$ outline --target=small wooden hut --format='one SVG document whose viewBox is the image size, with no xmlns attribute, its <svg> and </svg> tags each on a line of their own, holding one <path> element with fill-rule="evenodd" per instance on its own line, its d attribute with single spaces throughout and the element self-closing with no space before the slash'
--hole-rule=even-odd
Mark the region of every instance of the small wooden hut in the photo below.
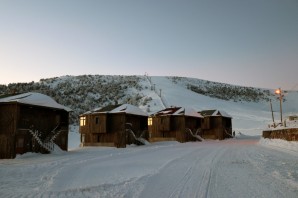
<svg viewBox="0 0 298 198">
<path fill-rule="evenodd" d="M 2 96 L 0 99 L 0 158 L 15 158 L 16 154 L 22 154 L 28 152 L 34 152 L 47 153 L 53 151 L 56 143 L 62 150 L 67 150 L 68 144 L 68 135 L 69 115 L 70 109 L 57 103 L 53 99 L 48 96 L 38 93 L 29 92 L 28 93 L 6 96 Z"/>
<path fill-rule="evenodd" d="M 92 110 L 80 115 L 80 128 L 79 130 L 81 134 L 81 146 L 114 146 L 118 148 L 125 148 L 127 143 L 128 144 L 136 143 L 136 137 L 143 137 L 144 139 L 148 138 L 147 123 L 147 115 L 144 111 L 137 107 L 129 104 L 124 104 L 120 105 L 110 105 L 103 108 L 96 109 Z"/>
<path fill-rule="evenodd" d="M 206 111 L 199 112 L 204 118 L 202 124 L 202 134 L 201 134 L 204 139 L 216 139 L 223 140 L 223 139 L 232 137 L 232 118 L 230 115 L 223 111 L 215 110 L 204 110 Z"/>
<path fill-rule="evenodd" d="M 201 126 L 201 122 L 203 118 L 201 115 L 194 110 L 190 108 L 176 107 L 170 107 L 157 112 L 151 115 L 148 119 L 149 141 L 153 142 L 158 141 L 170 141 L 172 140 L 181 142 L 196 141 L 197 139 L 193 135 Z"/>
</svg>

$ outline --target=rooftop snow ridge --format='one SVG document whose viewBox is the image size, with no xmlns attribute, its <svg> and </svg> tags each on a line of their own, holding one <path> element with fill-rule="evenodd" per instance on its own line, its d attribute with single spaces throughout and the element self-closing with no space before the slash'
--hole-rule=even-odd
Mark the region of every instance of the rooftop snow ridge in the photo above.
<svg viewBox="0 0 298 198">
<path fill-rule="evenodd" d="M 28 92 L 28 93 L 19 94 L 3 98 L 0 99 L 0 103 L 5 103 L 16 102 L 22 104 L 28 104 L 32 105 L 48 107 L 58 109 L 62 109 L 67 111 L 71 111 L 71 109 L 60 104 L 59 104 L 54 100 L 50 97 L 46 95 L 39 93 L 32 92 Z"/>
</svg>

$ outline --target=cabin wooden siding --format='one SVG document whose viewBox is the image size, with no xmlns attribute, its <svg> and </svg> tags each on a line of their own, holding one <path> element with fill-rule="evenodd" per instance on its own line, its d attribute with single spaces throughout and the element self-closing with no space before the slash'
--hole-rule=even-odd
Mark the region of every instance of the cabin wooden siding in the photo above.
<svg viewBox="0 0 298 198">
<path fill-rule="evenodd" d="M 230 138 L 232 134 L 232 123 L 231 118 L 224 117 L 220 116 L 206 116 L 208 117 L 204 117 L 204 119 L 202 123 L 202 137 L 206 139 L 217 139 L 222 140 L 226 138 Z"/>
<path fill-rule="evenodd" d="M 59 129 L 61 131 L 54 141 L 62 150 L 67 150 L 68 144 L 68 124 L 69 114 L 66 110 L 48 108 L 44 107 L 29 105 L 12 102 L 13 103 L 6 103 L 0 104 L 0 158 L 15 158 L 16 154 L 22 154 L 28 152 L 37 152 L 46 153 L 45 149 L 44 149 L 37 143 L 29 132 L 29 129 L 36 130 L 40 131 L 42 136 L 47 136 L 59 123 Z"/>
<path fill-rule="evenodd" d="M 86 117 L 86 126 L 80 126 L 80 130 L 81 136 L 81 141 L 83 146 L 101 146 L 99 145 L 108 146 L 114 146 L 118 148 L 125 148 L 127 144 L 132 144 L 134 140 L 132 137 L 127 134 L 126 130 L 127 126 L 126 123 L 130 123 L 132 127 L 131 129 L 134 131 L 136 136 L 140 136 L 142 132 L 148 128 L 147 121 L 147 116 L 140 116 L 131 114 L 127 114 L 123 112 L 124 113 L 94 113 L 86 115 L 81 115 Z M 144 138 L 148 137 L 147 134 Z"/>
<path fill-rule="evenodd" d="M 180 142 L 196 141 L 194 140 L 196 139 L 189 134 L 186 129 L 187 128 L 191 129 L 194 133 L 201 125 L 201 120 L 200 118 L 181 115 L 163 115 L 161 116 L 155 116 L 151 117 L 152 119 L 152 125 L 148 127 L 149 131 L 150 138 L 153 142 L 157 139 L 162 140 L 174 139 Z"/>
<path fill-rule="evenodd" d="M 176 139 L 179 142 L 186 142 L 186 131 L 185 129 L 186 125 L 185 127 L 186 121 L 185 123 L 185 118 L 186 117 L 178 115 L 180 116 L 172 116 L 171 123 L 172 127 L 172 131 L 174 132 Z"/>
<path fill-rule="evenodd" d="M 107 131 L 107 114 L 101 114 L 97 113 L 97 114 L 88 115 L 88 119 L 86 120 L 87 124 L 86 122 L 87 127 L 89 127 L 86 132 L 95 133 L 106 133 Z"/>
<path fill-rule="evenodd" d="M 161 138 L 159 137 L 166 138 L 176 138 L 176 132 L 172 130 L 174 128 L 173 124 L 175 123 L 171 121 L 172 117 L 169 115 L 164 115 L 162 116 L 157 116 L 151 117 L 152 119 L 152 125 L 149 127 L 148 127 L 150 135 L 150 138 Z"/>
<path fill-rule="evenodd" d="M 15 149 L 15 136 L 16 132 L 17 120 L 18 108 L 16 104 L 5 104 L 7 105 L 0 104 L 0 159 L 15 158 L 16 154 Z"/>
</svg>

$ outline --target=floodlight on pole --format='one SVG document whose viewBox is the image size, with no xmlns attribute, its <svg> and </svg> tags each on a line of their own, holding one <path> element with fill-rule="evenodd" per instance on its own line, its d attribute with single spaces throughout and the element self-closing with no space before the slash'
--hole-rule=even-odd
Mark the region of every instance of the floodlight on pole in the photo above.
<svg viewBox="0 0 298 198">
<path fill-rule="evenodd" d="M 280 114 L 281 122 L 281 126 L 283 126 L 282 113 L 282 106 L 283 96 L 281 88 L 279 88 L 275 90 L 275 94 L 276 94 L 280 97 L 278 97 L 280 101 Z"/>
</svg>

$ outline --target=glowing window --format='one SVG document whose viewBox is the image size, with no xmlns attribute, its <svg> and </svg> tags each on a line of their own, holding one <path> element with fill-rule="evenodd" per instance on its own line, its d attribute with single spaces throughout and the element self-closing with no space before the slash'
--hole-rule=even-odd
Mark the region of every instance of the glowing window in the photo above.
<svg viewBox="0 0 298 198">
<path fill-rule="evenodd" d="M 86 117 L 80 117 L 80 126 L 85 126 L 86 124 Z"/>
<path fill-rule="evenodd" d="M 148 126 L 151 126 L 152 124 L 152 118 L 148 118 Z"/>
</svg>

